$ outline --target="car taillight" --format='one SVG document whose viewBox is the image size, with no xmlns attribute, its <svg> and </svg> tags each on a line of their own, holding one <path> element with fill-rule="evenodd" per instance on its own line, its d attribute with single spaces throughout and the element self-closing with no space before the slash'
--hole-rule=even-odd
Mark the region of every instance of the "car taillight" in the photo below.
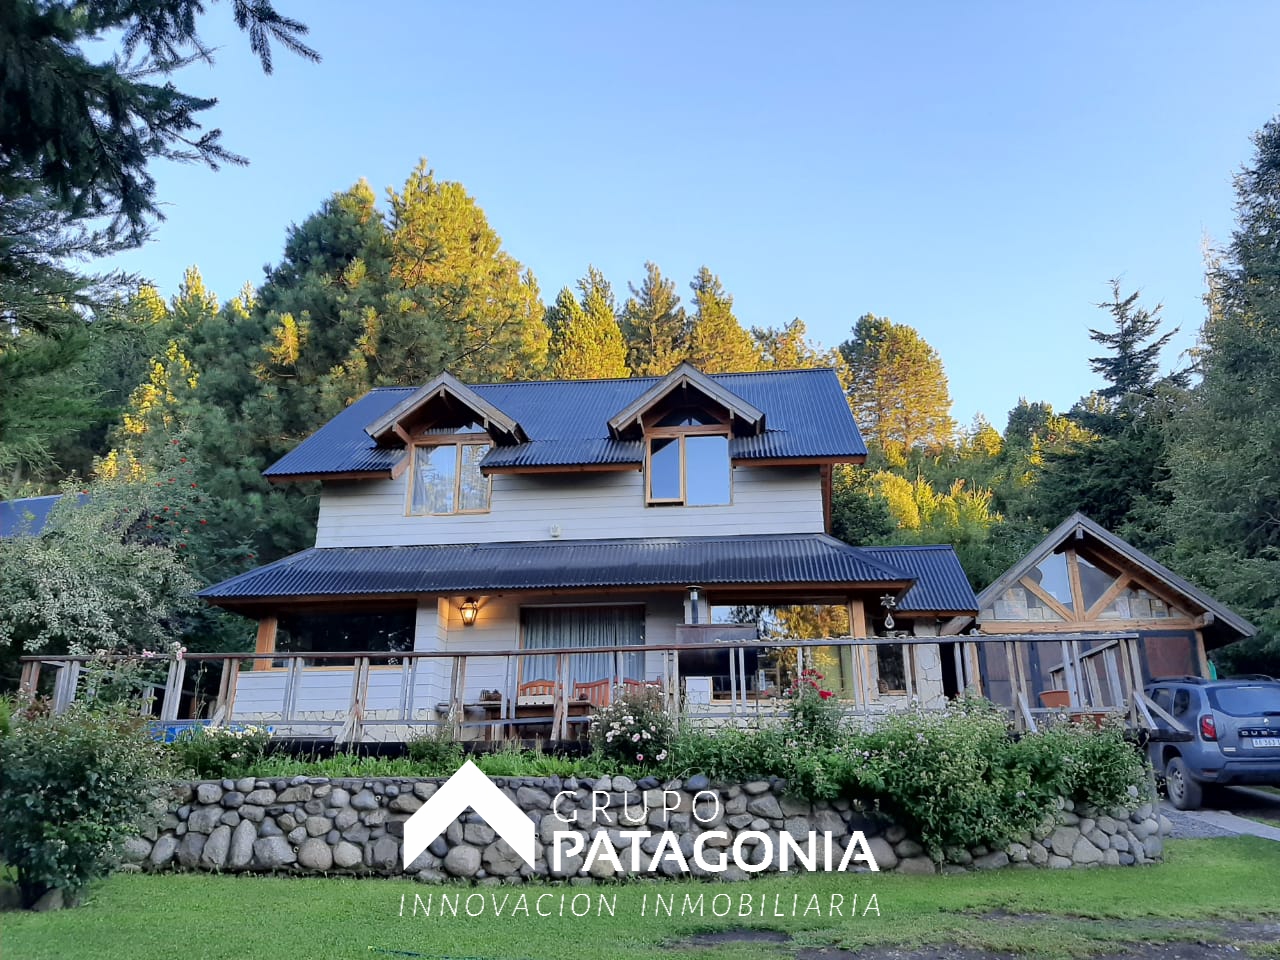
<svg viewBox="0 0 1280 960">
<path fill-rule="evenodd" d="M 1215 741 L 1218 739 L 1214 717 L 1210 714 L 1205 714 L 1200 717 L 1200 732 L 1202 739 L 1210 741 Z"/>
</svg>

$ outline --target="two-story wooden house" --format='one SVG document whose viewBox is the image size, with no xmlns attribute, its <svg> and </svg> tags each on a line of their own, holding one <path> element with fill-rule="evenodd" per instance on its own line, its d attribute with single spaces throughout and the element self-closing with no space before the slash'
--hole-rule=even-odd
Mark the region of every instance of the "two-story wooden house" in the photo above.
<svg viewBox="0 0 1280 960">
<path fill-rule="evenodd" d="M 749 712 L 779 694 L 799 667 L 817 664 L 832 690 L 867 707 L 915 696 L 932 703 L 964 686 L 947 651 L 936 645 L 811 648 L 785 655 L 768 643 L 770 609 L 789 604 L 837 605 L 854 638 L 884 633 L 886 624 L 919 636 L 935 636 L 950 618 L 976 615 L 979 605 L 950 547 L 854 547 L 829 536 L 832 467 L 862 461 L 867 453 L 837 376 L 829 369 L 706 376 L 686 363 L 664 378 L 465 385 L 446 373 L 420 388 L 382 388 L 369 392 L 264 472 L 272 482 L 321 481 L 316 546 L 208 588 L 206 601 L 258 620 L 257 661 L 227 692 L 236 718 L 330 726 L 356 717 L 365 736 L 404 735 L 404 725 L 450 717 L 467 737 L 542 723 L 563 734 L 575 719 L 575 705 L 601 704 L 619 684 L 650 685 L 707 712 Z M 714 644 L 746 639 L 731 650 Z"/>
</svg>

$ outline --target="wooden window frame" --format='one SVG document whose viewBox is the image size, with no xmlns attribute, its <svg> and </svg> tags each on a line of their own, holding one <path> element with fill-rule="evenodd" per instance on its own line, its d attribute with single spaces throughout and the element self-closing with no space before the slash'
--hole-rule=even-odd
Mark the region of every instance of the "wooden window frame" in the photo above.
<svg viewBox="0 0 1280 960">
<path fill-rule="evenodd" d="M 645 438 L 644 481 L 646 506 L 687 506 L 687 462 L 685 440 L 691 436 L 720 436 L 730 440 L 730 433 L 726 426 L 718 424 L 695 426 L 652 428 L 646 431 Z M 679 446 L 679 458 L 680 494 L 678 498 L 661 498 L 653 496 L 652 485 L 653 474 L 651 465 L 652 455 L 652 442 L 656 439 L 677 439 Z M 730 459 L 728 499 L 725 504 L 701 504 L 694 507 L 716 507 L 731 506 L 733 502 L 733 467 Z"/>
<path fill-rule="evenodd" d="M 492 477 L 486 477 L 487 489 L 486 506 L 482 509 L 455 509 L 461 501 L 462 457 L 463 446 L 485 446 L 492 449 L 492 438 L 477 439 L 481 434 L 452 434 L 434 436 L 428 441 L 420 441 L 413 444 L 411 454 L 412 462 L 408 471 L 408 481 L 406 488 L 405 517 L 485 515 L 491 513 Z M 421 449 L 434 449 L 445 446 L 455 446 L 454 510 L 443 512 L 414 512 L 413 507 L 414 491 L 416 484 L 416 459 Z"/>
</svg>

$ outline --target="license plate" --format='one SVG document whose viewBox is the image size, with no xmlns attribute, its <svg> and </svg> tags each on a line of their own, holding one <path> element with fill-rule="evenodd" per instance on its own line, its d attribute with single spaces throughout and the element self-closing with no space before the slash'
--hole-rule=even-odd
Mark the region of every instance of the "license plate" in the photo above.
<svg viewBox="0 0 1280 960">
<path fill-rule="evenodd" d="M 1251 746 L 1255 748 L 1280 748 L 1280 737 L 1272 737 L 1258 738 L 1256 737 L 1251 739 Z"/>
</svg>

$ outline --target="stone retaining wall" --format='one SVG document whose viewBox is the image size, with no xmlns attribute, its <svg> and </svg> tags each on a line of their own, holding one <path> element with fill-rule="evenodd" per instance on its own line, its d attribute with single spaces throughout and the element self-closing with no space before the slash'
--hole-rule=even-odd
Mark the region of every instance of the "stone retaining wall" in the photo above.
<svg viewBox="0 0 1280 960">
<path fill-rule="evenodd" d="M 555 870 L 549 847 L 554 831 L 576 830 L 584 834 L 588 850 L 598 828 L 606 830 L 615 849 L 629 848 L 619 830 L 647 827 L 656 833 L 639 845 L 646 855 L 655 853 L 662 830 L 675 833 L 693 874 L 738 881 L 751 875 L 731 864 L 723 873 L 709 874 L 695 867 L 691 855 L 698 833 L 723 830 L 730 838 L 708 838 L 707 847 L 729 848 L 741 833 L 748 852 L 766 836 L 777 851 L 782 832 L 802 841 L 812 831 L 833 833 L 837 859 L 854 831 L 862 831 L 881 870 L 927 874 L 1013 867 L 1059 868 L 1140 864 L 1162 859 L 1163 836 L 1172 826 L 1147 803 L 1130 812 L 1077 810 L 1065 800 L 1057 817 L 1000 850 L 947 848 L 945 864 L 937 865 L 902 827 L 866 811 L 856 802 L 844 799 L 810 804 L 784 795 L 784 783 L 760 781 L 712 788 L 705 777 L 663 784 L 652 778 L 637 782 L 621 777 L 596 780 L 499 778 L 493 780 L 538 826 L 536 866 L 528 866 L 472 811 L 462 815 L 405 871 L 400 864 L 403 823 L 444 781 L 440 779 L 248 779 L 177 783 L 158 824 L 125 845 L 126 869 L 413 875 L 424 882 L 460 878 L 492 882 L 518 882 L 531 876 L 604 879 L 616 875 L 611 865 L 597 858 L 590 872 L 583 868 L 583 855 L 570 856 Z M 614 822 L 592 822 L 593 800 Z M 678 865 L 664 859 L 658 875 L 679 875 Z M 552 813 L 558 795 L 558 814 L 575 822 L 569 825 Z"/>
</svg>

